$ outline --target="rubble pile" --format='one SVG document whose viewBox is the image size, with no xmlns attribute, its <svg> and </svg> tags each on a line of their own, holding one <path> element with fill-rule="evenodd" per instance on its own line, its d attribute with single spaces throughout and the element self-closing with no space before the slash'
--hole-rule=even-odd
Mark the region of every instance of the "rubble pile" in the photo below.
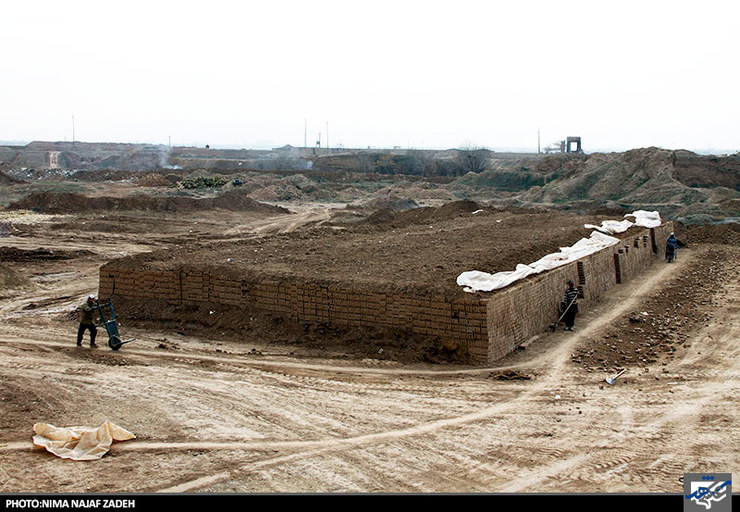
<svg viewBox="0 0 740 512">
<path fill-rule="evenodd" d="M 622 318 L 598 340 L 590 340 L 572 354 L 571 360 L 588 371 L 600 371 L 609 372 L 626 367 L 647 367 L 658 362 L 672 359 L 680 348 L 684 346 L 693 331 L 714 320 L 712 310 L 715 302 L 723 298 L 715 292 L 724 283 L 736 278 L 740 273 L 737 249 L 716 247 L 700 247 L 701 253 L 678 275 L 653 294 L 644 304 L 644 310 L 631 312 Z M 732 274 L 721 270 L 729 265 Z"/>
</svg>

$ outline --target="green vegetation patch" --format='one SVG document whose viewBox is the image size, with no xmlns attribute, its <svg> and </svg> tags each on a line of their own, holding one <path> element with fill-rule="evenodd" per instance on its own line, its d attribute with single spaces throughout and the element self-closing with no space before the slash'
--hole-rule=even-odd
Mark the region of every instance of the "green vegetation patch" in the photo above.
<svg viewBox="0 0 740 512">
<path fill-rule="evenodd" d="M 186 189 L 219 188 L 225 186 L 228 180 L 218 177 L 211 177 L 202 176 L 198 177 L 185 179 L 181 182 L 181 186 Z"/>
</svg>

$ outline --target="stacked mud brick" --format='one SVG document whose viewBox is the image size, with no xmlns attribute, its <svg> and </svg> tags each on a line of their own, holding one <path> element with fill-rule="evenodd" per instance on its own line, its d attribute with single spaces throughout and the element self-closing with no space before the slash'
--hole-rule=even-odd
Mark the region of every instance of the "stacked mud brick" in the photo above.
<svg viewBox="0 0 740 512">
<path fill-rule="evenodd" d="M 558 319 L 558 308 L 564 296 L 567 281 L 572 279 L 580 291 L 579 312 L 584 310 L 610 288 L 628 279 L 635 278 L 648 267 L 663 257 L 661 246 L 672 229 L 671 223 L 652 229 L 630 230 L 630 234 L 620 237 L 621 243 L 586 257 L 578 261 L 533 277 L 492 294 L 488 302 L 488 361 L 495 361 L 544 331 Z"/>
<path fill-rule="evenodd" d="M 620 282 L 634 277 L 662 256 L 662 243 L 673 228 L 668 224 L 653 229 L 631 230 L 629 236 L 623 236 L 619 244 L 570 264 L 530 278 L 493 293 L 468 294 L 460 290 L 457 297 L 403 291 L 363 289 L 353 284 L 303 282 L 298 278 L 256 276 L 246 270 L 242 275 L 236 270 L 226 272 L 220 267 L 181 265 L 168 268 L 166 262 L 156 262 L 144 268 L 133 266 L 125 259 L 112 261 L 100 268 L 100 297 L 124 297 L 130 299 L 154 299 L 182 305 L 223 305 L 261 310 L 310 324 L 349 327 L 374 327 L 422 335 L 428 338 L 430 344 L 463 351 L 480 364 L 495 361 L 544 331 L 557 319 L 558 306 L 564 295 L 565 284 L 570 278 L 579 285 L 582 296 L 580 307 L 585 308 L 607 290 Z"/>
</svg>

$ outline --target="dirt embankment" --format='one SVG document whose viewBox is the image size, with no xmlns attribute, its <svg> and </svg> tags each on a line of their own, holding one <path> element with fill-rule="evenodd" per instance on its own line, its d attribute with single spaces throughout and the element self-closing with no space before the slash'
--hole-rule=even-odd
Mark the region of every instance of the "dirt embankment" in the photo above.
<svg viewBox="0 0 740 512">
<path fill-rule="evenodd" d="M 244 169 L 219 170 L 206 168 L 195 171 L 179 169 L 154 169 L 146 171 L 118 170 L 51 170 L 7 171 L 5 177 L 0 176 L 0 185 L 13 178 L 29 179 L 29 189 L 40 183 L 58 182 L 101 183 L 106 180 L 121 182 L 134 186 L 159 189 L 157 193 L 195 174 L 217 176 L 228 182 L 224 189 L 242 194 L 258 202 L 312 201 L 359 203 L 383 198 L 411 202 L 436 204 L 467 198 L 482 204 L 529 205 L 594 213 L 601 209 L 625 213 L 638 209 L 657 210 L 666 218 L 694 224 L 713 222 L 740 216 L 740 156 L 704 156 L 685 151 L 674 151 L 651 147 L 616 153 L 533 155 L 503 159 L 496 155 L 491 156 L 488 167 L 483 171 L 469 172 L 462 176 L 440 175 L 440 169 L 420 173 L 403 165 L 384 174 L 359 169 L 354 165 L 356 154 L 327 170 L 320 166 L 299 172 L 284 170 L 259 171 Z M 176 211 L 209 206 L 207 200 L 197 207 L 179 202 L 183 199 L 157 199 L 157 204 L 147 204 L 139 197 L 112 202 L 101 196 L 95 206 L 90 198 L 81 201 L 85 206 L 67 204 L 67 212 L 88 211 L 95 209 L 137 209 L 155 211 Z M 18 203 L 50 211 L 53 203 L 61 203 L 65 199 L 33 196 Z M 235 177 L 242 182 L 242 186 L 231 186 Z M 250 205 L 233 206 L 234 209 L 250 209 Z M 441 160 L 448 162 L 449 155 Z"/>
<path fill-rule="evenodd" d="M 740 274 L 740 246 L 714 246 L 701 247 L 700 257 L 695 258 L 679 275 L 664 284 L 660 292 L 646 298 L 640 309 L 632 312 L 609 328 L 600 339 L 592 340 L 588 346 L 580 348 L 573 354 L 572 361 L 588 369 L 609 369 L 629 366 L 648 367 L 660 361 L 671 361 L 679 349 L 689 342 L 693 333 L 704 324 L 714 323 L 721 320 L 712 314 L 713 306 L 723 299 L 715 293 L 723 284 L 737 279 Z"/>
<path fill-rule="evenodd" d="M 674 158 L 674 175 L 677 180 L 689 187 L 723 187 L 740 192 L 740 154 L 728 156 L 714 156 L 700 155 L 685 151 L 676 151 Z"/>
<path fill-rule="evenodd" d="M 427 207 L 413 208 L 400 211 L 397 207 L 387 206 L 379 209 L 372 213 L 363 221 L 347 227 L 351 230 L 357 232 L 369 230 L 374 231 L 384 231 L 437 222 L 446 222 L 459 218 L 469 217 L 474 214 L 483 212 L 482 206 L 475 202 L 465 200 L 448 203 L 439 207 Z"/>
<path fill-rule="evenodd" d="M 51 249 L 40 248 L 34 249 L 22 249 L 14 247 L 0 247 L 0 261 L 9 262 L 24 262 L 46 260 L 63 260 L 70 259 L 92 255 L 93 253 L 87 250 L 73 250 Z"/>
<path fill-rule="evenodd" d="M 615 154 L 596 153 L 575 161 L 564 161 L 561 169 L 552 172 L 559 177 L 541 186 L 532 187 L 516 197 L 520 200 L 529 203 L 548 203 L 556 205 L 576 205 L 590 202 L 636 209 L 659 210 L 665 218 L 678 218 L 701 219 L 707 216 L 715 219 L 738 215 L 731 201 L 738 197 L 740 157 L 705 157 L 686 152 L 678 152 L 656 148 L 643 148 Z M 540 165 L 544 166 L 549 162 L 546 158 Z"/>
<path fill-rule="evenodd" d="M 0 263 L 0 293 L 6 290 L 17 290 L 31 285 L 31 281 L 24 275 L 20 272 L 15 270 L 4 264 Z"/>
<path fill-rule="evenodd" d="M 171 196 L 159 197 L 142 195 L 119 198 L 115 197 L 88 197 L 78 194 L 66 192 L 37 192 L 10 204 L 6 209 L 13 210 L 23 209 L 46 213 L 74 213 L 100 211 L 133 210 L 166 211 L 202 211 L 216 209 L 259 212 L 271 214 L 284 213 L 290 213 L 286 209 L 261 203 L 236 191 L 230 191 L 214 197 L 202 198 Z"/>
<path fill-rule="evenodd" d="M 17 179 L 10 175 L 0 170 L 0 186 L 5 186 L 18 184 L 25 183 L 21 180 Z"/>
<path fill-rule="evenodd" d="M 562 212 L 538 213 L 513 213 L 490 208 L 481 209 L 473 202 L 458 202 L 439 208 L 420 208 L 403 212 L 380 212 L 366 221 L 348 225 L 344 228 L 320 226 L 297 232 L 218 243 L 189 244 L 176 253 L 168 251 L 140 255 L 119 261 L 118 265 L 153 266 L 175 268 L 189 265 L 217 267 L 219 272 L 287 280 L 300 279 L 309 282 L 360 286 L 364 289 L 381 291 L 391 289 L 460 297 L 467 295 L 455 281 L 461 272 L 472 270 L 493 272 L 514 270 L 519 263 L 528 264 L 590 235 L 584 224 L 597 224 L 609 217 L 571 214 Z"/>
<path fill-rule="evenodd" d="M 740 246 L 740 223 L 712 224 L 697 226 L 687 226 L 677 223 L 676 228 L 676 236 L 682 242 L 689 244 L 707 243 L 710 244 L 722 244 L 736 246 Z"/>
</svg>

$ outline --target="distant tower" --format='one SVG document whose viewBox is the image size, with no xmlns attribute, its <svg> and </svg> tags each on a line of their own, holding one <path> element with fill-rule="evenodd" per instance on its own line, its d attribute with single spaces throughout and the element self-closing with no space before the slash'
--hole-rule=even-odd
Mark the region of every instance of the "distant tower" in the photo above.
<svg viewBox="0 0 740 512">
<path fill-rule="evenodd" d="M 567 146 L 567 153 L 583 153 L 581 145 L 581 136 L 568 136 L 566 140 Z M 576 147 L 574 151 L 571 147 L 574 143 Z"/>
<path fill-rule="evenodd" d="M 540 149 L 540 130 L 538 127 L 538 149 L 537 153 L 539 154 L 541 152 Z"/>
</svg>

